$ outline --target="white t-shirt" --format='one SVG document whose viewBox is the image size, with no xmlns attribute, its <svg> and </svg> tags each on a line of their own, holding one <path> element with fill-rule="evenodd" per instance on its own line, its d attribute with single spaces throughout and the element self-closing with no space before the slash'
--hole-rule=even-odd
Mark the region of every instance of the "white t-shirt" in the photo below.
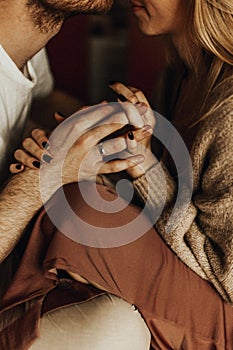
<svg viewBox="0 0 233 350">
<path fill-rule="evenodd" d="M 2 183 L 8 170 L 9 163 L 13 153 L 15 150 L 21 143 L 27 117 L 31 104 L 33 98 L 41 98 L 49 94 L 53 87 L 53 79 L 51 74 L 45 49 L 43 49 L 39 52 L 28 62 L 26 67 L 27 75 L 25 75 L 20 71 L 0 44 L 0 183 Z"/>
</svg>

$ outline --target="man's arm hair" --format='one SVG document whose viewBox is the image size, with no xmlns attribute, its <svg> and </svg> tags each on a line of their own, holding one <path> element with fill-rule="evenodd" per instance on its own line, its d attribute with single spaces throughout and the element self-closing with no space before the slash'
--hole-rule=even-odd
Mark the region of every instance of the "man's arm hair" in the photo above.
<svg viewBox="0 0 233 350">
<path fill-rule="evenodd" d="M 11 251 L 19 240 L 27 224 L 40 208 L 42 205 L 42 201 L 40 196 L 39 179 L 39 171 L 37 170 L 28 169 L 23 172 L 18 174 L 11 178 L 11 179 L 0 194 L 0 264 Z"/>
</svg>

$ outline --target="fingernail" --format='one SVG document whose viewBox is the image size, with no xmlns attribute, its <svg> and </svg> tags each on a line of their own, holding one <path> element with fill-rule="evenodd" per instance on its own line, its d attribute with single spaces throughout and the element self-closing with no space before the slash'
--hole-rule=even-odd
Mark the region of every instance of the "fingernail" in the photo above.
<svg viewBox="0 0 233 350">
<path fill-rule="evenodd" d="M 36 161 L 35 160 L 32 164 L 33 166 L 39 169 L 40 167 L 40 162 Z"/>
<path fill-rule="evenodd" d="M 120 101 L 122 102 L 126 102 L 127 100 L 127 98 L 124 98 L 126 97 L 121 94 L 120 94 L 117 96 Z"/>
<path fill-rule="evenodd" d="M 60 117 L 65 118 L 67 117 L 61 112 L 56 112 L 56 115 L 57 113 Z"/>
<path fill-rule="evenodd" d="M 108 83 L 110 86 L 116 84 L 116 81 L 111 81 L 113 80 L 109 81 L 109 83 Z"/>
<path fill-rule="evenodd" d="M 129 131 L 127 135 L 130 140 L 134 140 L 134 135 L 132 131 L 130 131 L 130 133 Z"/>
<path fill-rule="evenodd" d="M 16 167 L 17 170 L 21 170 L 22 168 L 22 164 L 17 164 Z"/>
<path fill-rule="evenodd" d="M 142 133 L 146 135 L 151 134 L 152 134 L 153 130 L 151 126 L 149 125 L 144 125 L 142 129 Z"/>
<path fill-rule="evenodd" d="M 135 157 L 134 156 L 133 162 L 137 164 L 143 163 L 145 159 L 143 155 L 139 155 Z"/>
<path fill-rule="evenodd" d="M 146 107 L 147 108 L 148 107 L 146 103 L 142 102 L 137 102 L 136 105 L 139 106 Z"/>
<path fill-rule="evenodd" d="M 42 160 L 47 163 L 51 163 L 50 162 L 52 159 L 52 157 L 48 156 L 50 155 L 45 154 L 42 156 Z"/>
<path fill-rule="evenodd" d="M 45 140 L 42 144 L 43 148 L 47 149 L 49 146 L 49 142 L 45 142 Z"/>
</svg>

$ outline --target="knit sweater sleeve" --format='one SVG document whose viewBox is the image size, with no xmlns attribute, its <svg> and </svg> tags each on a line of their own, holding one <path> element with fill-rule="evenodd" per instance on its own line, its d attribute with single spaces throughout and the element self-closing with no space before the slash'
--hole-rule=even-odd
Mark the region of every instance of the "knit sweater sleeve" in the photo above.
<svg viewBox="0 0 233 350">
<path fill-rule="evenodd" d="M 200 160 L 200 145 L 207 143 L 208 135 L 203 133 L 202 141 L 196 148 L 196 152 L 192 156 L 197 159 L 193 164 L 204 163 L 198 175 L 198 184 L 186 209 L 180 208 L 180 218 L 173 229 L 168 233 L 167 225 L 173 209 L 177 192 L 177 185 L 163 164 L 156 165 L 144 175 L 134 181 L 134 186 L 138 194 L 152 213 L 159 207 L 163 205 L 163 211 L 155 224 L 155 228 L 165 241 L 181 260 L 201 277 L 210 281 L 226 301 L 233 302 L 233 117 L 231 110 L 229 114 L 216 119 L 216 125 L 211 131 L 209 127 L 210 140 L 203 156 Z M 164 202 L 164 192 L 167 196 Z M 164 189 L 164 178 L 166 184 Z"/>
</svg>

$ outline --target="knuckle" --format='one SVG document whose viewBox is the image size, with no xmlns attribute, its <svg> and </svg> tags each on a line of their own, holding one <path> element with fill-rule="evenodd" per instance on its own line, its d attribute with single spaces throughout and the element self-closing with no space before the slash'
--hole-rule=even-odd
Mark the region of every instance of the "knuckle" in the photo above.
<svg viewBox="0 0 233 350">
<path fill-rule="evenodd" d="M 42 136 L 38 138 L 38 144 L 41 145 L 42 145 L 43 142 L 47 142 L 47 138 L 42 135 Z"/>
<path fill-rule="evenodd" d="M 17 149 L 14 153 L 14 156 L 17 160 L 18 156 L 19 158 L 22 152 L 21 150 Z"/>
<path fill-rule="evenodd" d="M 24 147 L 26 148 L 31 142 L 31 138 L 26 138 L 26 140 L 25 138 L 22 144 L 23 146 Z"/>
<path fill-rule="evenodd" d="M 109 104 L 103 104 L 98 108 L 101 108 L 101 110 L 105 116 L 111 115 L 114 111 L 115 107 L 115 106 L 112 105 L 108 103 Z"/>
<path fill-rule="evenodd" d="M 116 161 L 116 162 L 112 164 L 112 172 L 119 172 L 123 169 L 122 168 L 120 161 Z"/>
<path fill-rule="evenodd" d="M 80 132 L 80 122 L 76 121 L 75 121 L 72 126 L 72 128 L 73 128 L 75 132 Z"/>
<path fill-rule="evenodd" d="M 33 129 L 31 133 L 31 134 L 33 138 L 37 136 L 42 130 L 43 129 L 35 128 L 37 129 Z"/>
<path fill-rule="evenodd" d="M 78 144 L 83 144 L 81 145 L 85 146 L 89 143 L 89 139 L 90 139 L 89 133 L 86 133 L 84 134 L 78 138 L 78 139 L 75 144 L 77 145 Z"/>
<path fill-rule="evenodd" d="M 122 138 L 117 139 L 113 144 L 112 147 L 114 152 L 118 152 L 124 150 L 126 148 L 126 144 L 124 139 Z"/>
<path fill-rule="evenodd" d="M 131 85 L 126 86 L 129 88 L 127 89 L 129 89 L 133 92 L 141 91 L 136 87 Z"/>
<path fill-rule="evenodd" d="M 138 99 L 136 95 L 134 94 L 130 94 L 128 98 L 132 103 L 137 103 L 138 101 Z"/>
<path fill-rule="evenodd" d="M 136 94 L 137 98 L 140 100 L 144 100 L 145 99 L 145 95 L 140 91 L 139 90 Z"/>
<path fill-rule="evenodd" d="M 114 166 L 113 162 L 109 162 L 107 165 L 107 172 L 110 173 L 114 173 Z"/>
<path fill-rule="evenodd" d="M 132 159 L 128 159 L 126 160 L 127 168 L 130 168 L 136 166 L 136 164 Z"/>
<path fill-rule="evenodd" d="M 34 154 L 36 158 L 37 157 L 39 159 L 42 157 L 43 153 L 43 151 L 41 149 L 37 148 L 34 150 Z"/>
<path fill-rule="evenodd" d="M 113 84 L 113 88 L 114 86 L 116 89 L 120 89 L 125 86 L 121 83 L 119 82 L 115 82 L 117 83 Z"/>
</svg>

